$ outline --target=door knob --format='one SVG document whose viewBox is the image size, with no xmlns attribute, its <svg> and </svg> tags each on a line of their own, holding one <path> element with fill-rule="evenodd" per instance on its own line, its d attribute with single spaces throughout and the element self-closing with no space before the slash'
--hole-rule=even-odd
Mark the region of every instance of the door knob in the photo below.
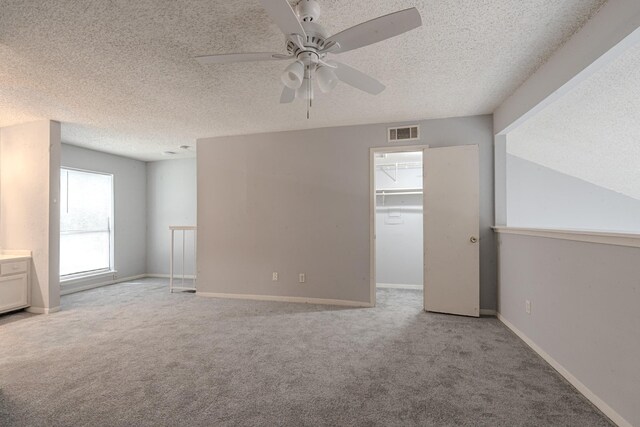
<svg viewBox="0 0 640 427">
<path fill-rule="evenodd" d="M 470 242 L 473 243 L 477 243 L 478 239 L 474 236 L 473 235 L 470 239 Z"/>
</svg>

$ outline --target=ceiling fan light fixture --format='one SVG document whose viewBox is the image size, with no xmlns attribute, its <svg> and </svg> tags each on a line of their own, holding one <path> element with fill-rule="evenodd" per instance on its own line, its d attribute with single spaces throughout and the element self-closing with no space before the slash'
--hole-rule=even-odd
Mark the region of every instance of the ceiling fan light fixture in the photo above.
<svg viewBox="0 0 640 427">
<path fill-rule="evenodd" d="M 288 66 L 284 71 L 281 77 L 282 83 L 286 86 L 291 89 L 296 89 L 300 88 L 302 84 L 304 79 L 304 75 L 305 67 L 303 63 L 299 61 L 295 61 Z"/>
<path fill-rule="evenodd" d="M 321 10 L 317 0 L 295 0 L 296 6 L 294 11 L 290 0 L 259 0 L 269 17 L 279 28 L 285 37 L 285 47 L 287 54 L 272 52 L 219 54 L 195 57 L 202 64 L 220 64 L 256 61 L 295 60 L 282 73 L 281 80 L 284 85 L 280 99 L 280 104 L 289 104 L 297 98 L 307 100 L 307 119 L 313 103 L 316 72 L 321 92 L 333 90 L 339 81 L 372 95 L 378 95 L 385 89 L 384 85 L 374 78 L 345 64 L 329 60 L 326 55 L 343 53 L 375 44 L 405 33 L 421 26 L 422 19 L 418 10 L 413 7 L 384 15 L 343 30 L 329 37 L 323 27 L 318 22 Z"/>
<path fill-rule="evenodd" d="M 319 87 L 322 92 L 325 93 L 332 91 L 338 83 L 338 79 L 334 71 L 329 67 L 325 66 L 321 66 L 317 68 L 316 73 Z"/>
</svg>

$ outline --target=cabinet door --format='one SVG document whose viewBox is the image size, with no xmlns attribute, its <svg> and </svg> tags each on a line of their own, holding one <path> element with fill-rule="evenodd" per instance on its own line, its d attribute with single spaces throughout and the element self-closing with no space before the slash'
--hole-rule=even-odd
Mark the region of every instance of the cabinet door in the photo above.
<svg viewBox="0 0 640 427">
<path fill-rule="evenodd" d="M 8 311 L 14 309 L 28 306 L 28 285 L 27 274 L 20 274 L 22 275 L 17 275 L 0 278 L 0 312 Z"/>
</svg>

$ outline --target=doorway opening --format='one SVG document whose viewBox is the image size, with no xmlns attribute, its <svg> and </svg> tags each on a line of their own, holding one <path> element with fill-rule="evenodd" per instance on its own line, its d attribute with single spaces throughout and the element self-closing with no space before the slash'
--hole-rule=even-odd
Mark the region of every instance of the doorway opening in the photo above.
<svg viewBox="0 0 640 427">
<path fill-rule="evenodd" d="M 385 305 L 407 305 L 424 309 L 424 280 L 423 273 L 424 265 L 423 220 L 424 216 L 423 181 L 423 157 L 424 147 L 397 147 L 372 150 L 372 170 L 373 228 L 374 264 L 372 271 L 375 285 L 372 300 L 384 301 Z"/>
<path fill-rule="evenodd" d="M 389 292 L 385 290 L 384 285 L 405 285 L 404 291 L 409 280 L 400 278 L 405 276 L 385 276 L 382 267 L 386 262 L 383 258 L 387 252 L 385 245 L 387 230 L 395 234 L 402 225 L 408 225 L 411 211 L 422 214 L 422 230 L 411 232 L 411 236 L 422 239 L 422 244 L 404 244 L 393 250 L 391 262 L 403 272 L 414 271 L 417 263 L 422 268 L 422 290 L 416 294 L 423 296 L 421 307 L 426 311 L 476 317 L 480 316 L 479 301 L 479 176 L 479 145 L 460 145 L 435 148 L 416 146 L 377 148 L 370 149 L 370 304 L 376 306 L 376 294 L 388 296 Z M 388 170 L 382 170 L 381 164 L 394 162 L 389 160 L 394 154 L 420 152 L 422 168 L 413 169 L 413 175 L 422 175 L 422 189 L 419 184 L 401 183 L 403 169 L 394 165 Z M 410 299 L 401 298 L 390 305 L 414 306 Z M 402 201 L 400 197 L 417 196 L 422 192 L 422 201 Z M 409 266 L 407 262 L 416 258 L 418 262 Z M 389 230 L 387 226 L 394 226 L 397 230 Z M 384 304 L 388 305 L 389 298 L 385 298 Z M 393 185 L 389 189 L 383 185 Z"/>
</svg>

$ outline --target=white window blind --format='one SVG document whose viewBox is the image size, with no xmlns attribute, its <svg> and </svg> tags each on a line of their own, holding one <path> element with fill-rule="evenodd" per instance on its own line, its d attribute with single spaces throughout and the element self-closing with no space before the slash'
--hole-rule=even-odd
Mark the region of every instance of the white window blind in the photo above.
<svg viewBox="0 0 640 427">
<path fill-rule="evenodd" d="M 61 209 L 60 224 L 60 276 L 67 276 L 112 270 L 113 214 L 113 176 L 105 174 L 62 168 L 61 173 L 61 190 L 60 205 Z"/>
</svg>

